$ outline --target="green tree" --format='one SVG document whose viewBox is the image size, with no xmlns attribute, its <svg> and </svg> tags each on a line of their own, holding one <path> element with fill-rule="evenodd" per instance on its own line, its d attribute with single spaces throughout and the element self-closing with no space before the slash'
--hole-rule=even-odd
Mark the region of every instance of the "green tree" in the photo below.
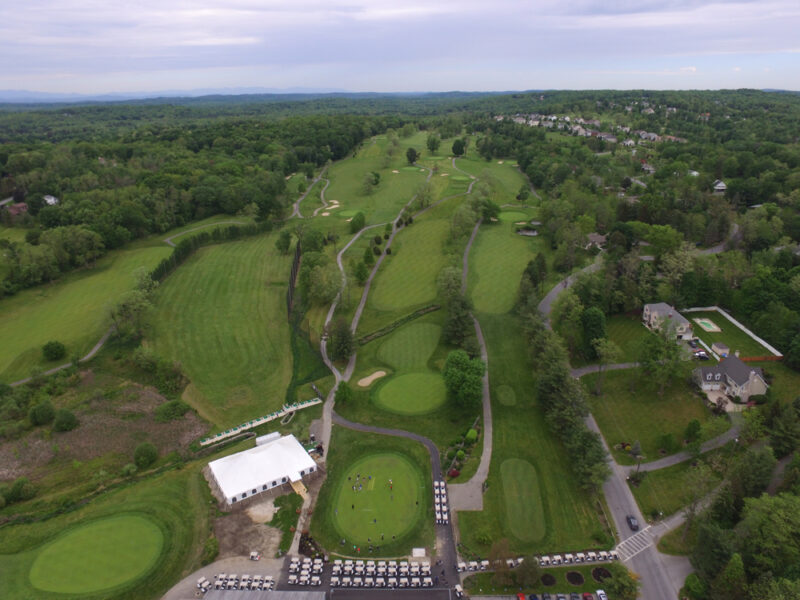
<svg viewBox="0 0 800 600">
<path fill-rule="evenodd" d="M 734 553 L 723 570 L 717 576 L 712 583 L 710 593 L 710 600 L 728 600 L 732 598 L 739 598 L 744 596 L 747 588 L 747 581 L 741 554 Z"/>
<path fill-rule="evenodd" d="M 523 184 L 520 188 L 515 198 L 521 203 L 522 203 L 528 199 L 530 195 L 529 189 L 527 185 Z"/>
<path fill-rule="evenodd" d="M 336 390 L 334 398 L 335 403 L 340 405 L 349 403 L 353 397 L 353 393 L 347 382 L 341 381 Z"/>
<path fill-rule="evenodd" d="M 561 293 L 554 303 L 551 316 L 555 328 L 562 336 L 567 344 L 570 354 L 574 356 L 576 350 L 579 346 L 581 337 L 582 325 L 581 317 L 584 311 L 584 307 L 576 293 L 572 289 L 568 289 Z"/>
<path fill-rule="evenodd" d="M 464 154 L 466 149 L 466 145 L 464 139 L 458 138 L 453 142 L 452 147 L 452 152 L 454 156 L 459 157 Z"/>
<path fill-rule="evenodd" d="M 144 469 L 152 465 L 158 458 L 159 453 L 155 445 L 150 442 L 143 442 L 137 446 L 134 452 L 134 462 L 139 469 Z"/>
<path fill-rule="evenodd" d="M 112 320 L 114 324 L 117 335 L 122 338 L 130 338 L 139 339 L 143 334 L 144 328 L 147 316 L 153 305 L 150 299 L 149 294 L 141 290 L 136 289 L 131 291 L 124 295 L 121 301 L 111 309 L 110 314 Z"/>
<path fill-rule="evenodd" d="M 426 143 L 427 147 L 431 154 L 435 154 L 438 150 L 440 146 L 441 140 L 440 136 L 434 133 L 430 133 L 427 138 Z"/>
<path fill-rule="evenodd" d="M 590 359 L 597 358 L 594 346 L 595 340 L 603 339 L 607 339 L 606 318 L 602 310 L 597 307 L 593 306 L 584 310 L 581 316 L 582 334 L 585 355 Z"/>
<path fill-rule="evenodd" d="M 457 350 L 449 353 L 444 366 L 443 375 L 449 400 L 462 409 L 471 410 L 479 407 L 482 400 L 482 379 L 485 369 L 485 364 L 479 359 L 471 359 L 465 351 Z"/>
<path fill-rule="evenodd" d="M 283 230 L 279 235 L 275 243 L 275 247 L 281 254 L 286 255 L 288 252 L 291 245 L 291 233 L 287 230 Z"/>
<path fill-rule="evenodd" d="M 470 338 L 474 330 L 474 324 L 470 312 L 470 302 L 460 293 L 447 303 L 447 313 L 443 330 L 443 338 L 446 343 L 452 346 L 462 347 L 467 339 Z"/>
<path fill-rule="evenodd" d="M 369 276 L 369 270 L 363 261 L 359 261 L 356 265 L 354 269 L 354 275 L 356 280 L 360 285 L 364 285 L 367 280 Z"/>
<path fill-rule="evenodd" d="M 345 320 L 340 318 L 334 323 L 329 336 L 330 341 L 329 346 L 331 359 L 335 361 L 348 360 L 355 350 L 355 344 L 353 334 L 349 326 Z"/>
<path fill-rule="evenodd" d="M 795 408 L 791 405 L 782 405 L 776 401 L 778 415 L 773 416 L 770 429 L 770 444 L 774 450 L 777 457 L 782 458 L 790 454 L 800 447 L 800 419 Z"/>
<path fill-rule="evenodd" d="M 599 369 L 596 381 L 595 393 L 602 396 L 602 386 L 604 375 L 604 370 L 607 365 L 617 363 L 622 355 L 620 347 L 614 342 L 607 338 L 597 338 L 593 342 L 594 351 L 597 357 Z"/>
<path fill-rule="evenodd" d="M 373 265 L 375 261 L 374 254 L 370 247 L 366 247 L 364 252 L 363 259 L 364 264 L 368 266 L 368 267 Z"/>
<path fill-rule="evenodd" d="M 675 341 L 674 328 L 671 324 L 664 324 L 659 330 L 648 335 L 644 338 L 640 347 L 640 362 L 644 373 L 659 384 L 658 393 L 662 397 L 665 388 L 680 371 L 683 358 L 683 353 L 680 345 Z"/>
<path fill-rule="evenodd" d="M 771 572 L 777 577 L 783 577 L 790 573 L 796 574 L 797 565 L 800 564 L 800 497 L 783 493 L 776 496 L 762 495 L 757 498 L 748 498 L 745 502 L 742 518 L 735 530 L 746 571 L 751 578 L 755 579 L 762 573 Z"/>
<path fill-rule="evenodd" d="M 66 356 L 66 348 L 63 343 L 56 341 L 48 341 L 42 348 L 42 352 L 45 359 L 49 361 L 53 361 L 61 359 Z"/>
<path fill-rule="evenodd" d="M 361 230 L 365 225 L 365 217 L 364 212 L 358 211 L 352 218 L 349 224 L 350 233 L 354 234 Z"/>
<path fill-rule="evenodd" d="M 627 570 L 624 566 L 617 562 L 605 565 L 611 574 L 611 578 L 604 580 L 603 585 L 609 597 L 620 600 L 636 600 L 638 593 L 640 583 L 638 577 Z"/>
<path fill-rule="evenodd" d="M 684 434 L 685 438 L 688 442 L 692 442 L 698 440 L 702 431 L 702 425 L 698 419 L 692 419 L 687 426 Z"/>
<path fill-rule="evenodd" d="M 494 542 L 491 547 L 488 556 L 488 560 L 494 569 L 493 582 L 496 586 L 506 586 L 513 582 L 509 566 L 506 561 L 512 556 L 511 553 L 509 541 L 504 538 Z"/>
<path fill-rule="evenodd" d="M 406 155 L 407 160 L 410 165 L 413 165 L 416 161 L 418 157 L 418 152 L 413 147 L 409 147 L 407 150 Z"/>
<path fill-rule="evenodd" d="M 57 432 L 64 432 L 74 430 L 78 425 L 78 419 L 69 409 L 61 408 L 56 411 L 52 429 Z"/>
<path fill-rule="evenodd" d="M 541 577 L 541 570 L 539 566 L 538 561 L 535 556 L 529 555 L 524 557 L 523 562 L 514 570 L 514 577 L 518 585 L 525 588 L 534 586 L 538 584 Z"/>
<path fill-rule="evenodd" d="M 45 425 L 51 423 L 55 416 L 55 410 L 52 404 L 49 400 L 45 399 L 30 408 L 28 413 L 28 417 L 32 425 L 37 426 Z"/>
</svg>

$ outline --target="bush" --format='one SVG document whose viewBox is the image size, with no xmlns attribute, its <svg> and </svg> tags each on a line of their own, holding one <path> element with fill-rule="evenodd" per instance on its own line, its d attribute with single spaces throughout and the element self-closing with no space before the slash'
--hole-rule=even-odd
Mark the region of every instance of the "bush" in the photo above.
<svg viewBox="0 0 800 600">
<path fill-rule="evenodd" d="M 666 453 L 670 454 L 674 452 L 678 449 L 678 445 L 676 439 L 672 433 L 668 433 L 663 435 L 658 438 L 657 443 L 658 447 L 666 451 Z"/>
<path fill-rule="evenodd" d="M 380 246 L 373 246 L 373 253 L 377 256 L 379 256 L 381 254 L 381 250 Z"/>
<path fill-rule="evenodd" d="M 213 535 L 207 539 L 204 545 L 203 552 L 201 558 L 201 564 L 205 566 L 215 561 L 219 553 L 219 543 L 216 537 Z"/>
<path fill-rule="evenodd" d="M 138 468 L 143 469 L 148 467 L 154 463 L 158 458 L 158 450 L 151 442 L 144 442 L 135 448 L 134 457 L 134 462 Z"/>
<path fill-rule="evenodd" d="M 768 396 L 765 394 L 754 394 L 749 397 L 749 401 L 753 402 L 758 405 L 765 404 L 768 400 Z"/>
<path fill-rule="evenodd" d="M 74 430 L 78 425 L 78 419 L 72 412 L 63 408 L 56 411 L 53 426 L 53 430 L 57 432 L 64 432 Z"/>
<path fill-rule="evenodd" d="M 121 470 L 121 474 L 126 477 L 130 477 L 134 475 L 138 470 L 135 464 L 131 463 L 127 463 Z"/>
<path fill-rule="evenodd" d="M 452 460 L 456 455 L 456 453 L 455 449 L 452 449 L 452 448 L 448 450 L 446 454 L 448 460 Z"/>
<path fill-rule="evenodd" d="M 55 416 L 55 411 L 52 404 L 49 400 L 43 400 L 43 401 L 34 406 L 29 410 L 28 417 L 31 423 L 35 426 L 40 426 L 52 422 Z"/>
<path fill-rule="evenodd" d="M 382 236 L 378 234 L 374 236 L 373 241 L 375 245 L 380 245 L 382 242 Z"/>
<path fill-rule="evenodd" d="M 6 505 L 31 499 L 35 496 L 35 489 L 27 478 L 22 477 L 14 481 L 12 485 L 3 491 L 3 494 Z"/>
<path fill-rule="evenodd" d="M 466 443 L 470 444 L 474 444 L 477 440 L 478 434 L 476 430 L 471 428 L 472 429 L 469 429 L 464 438 Z"/>
<path fill-rule="evenodd" d="M 466 455 L 464 451 L 462 450 L 458 450 L 458 453 L 457 451 L 456 456 L 457 460 L 462 461 L 464 460 Z"/>
<path fill-rule="evenodd" d="M 387 247 L 385 251 L 387 255 L 391 255 L 392 253 L 392 249 L 388 247 Z"/>
<path fill-rule="evenodd" d="M 182 417 L 190 408 L 188 404 L 180 400 L 172 400 L 162 404 L 155 409 L 155 421 L 161 423 L 165 423 Z"/>
<path fill-rule="evenodd" d="M 48 341 L 42 348 L 42 352 L 45 359 L 49 361 L 59 360 L 66 356 L 66 348 L 63 343 L 56 341 Z"/>
</svg>

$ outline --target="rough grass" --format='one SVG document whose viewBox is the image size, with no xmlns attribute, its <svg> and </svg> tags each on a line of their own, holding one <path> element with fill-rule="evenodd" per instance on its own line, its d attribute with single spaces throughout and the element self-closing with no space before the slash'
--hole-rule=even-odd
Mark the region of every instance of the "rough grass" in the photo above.
<svg viewBox="0 0 800 600">
<path fill-rule="evenodd" d="M 392 255 L 387 258 L 373 283 L 368 302 L 370 306 L 378 310 L 389 311 L 411 308 L 434 301 L 437 295 L 436 281 L 440 271 L 445 264 L 445 259 L 442 254 L 442 246 L 449 232 L 449 224 L 443 220 L 430 220 L 415 223 L 398 234 L 392 246 Z"/>
<path fill-rule="evenodd" d="M 303 503 L 302 497 L 299 494 L 293 493 L 280 496 L 275 499 L 274 505 L 277 509 L 269 523 L 273 527 L 278 528 L 281 532 L 281 540 L 279 546 L 279 550 L 284 555 L 289 549 L 293 540 L 294 534 L 293 530 L 297 525 L 299 517 L 297 510 L 301 508 Z"/>
<path fill-rule="evenodd" d="M 153 568 L 131 581 L 111 590 L 81 593 L 79 598 L 88 600 L 112 598 L 122 600 L 160 597 L 183 576 L 198 568 L 203 545 L 210 532 L 208 504 L 209 498 L 207 485 L 199 472 L 200 464 L 177 471 L 173 471 L 106 493 L 74 511 L 44 521 L 0 528 L 0 572 L 2 576 L 2 597 L 8 600 L 46 600 L 66 597 L 61 593 L 54 593 L 33 588 L 29 576 L 32 566 L 49 543 L 65 532 L 100 519 L 117 517 L 122 514 L 140 516 L 156 524 L 163 541 Z M 81 569 L 86 571 L 88 564 L 81 554 L 77 559 L 82 561 Z M 76 572 L 74 579 L 83 576 Z"/>
<path fill-rule="evenodd" d="M 411 547 L 425 547 L 431 550 L 434 541 L 433 500 L 429 455 L 422 445 L 407 439 L 357 432 L 340 427 L 334 427 L 329 451 L 327 477 L 321 489 L 310 526 L 311 534 L 329 553 L 355 555 L 350 537 L 345 545 L 341 544 L 342 534 L 336 521 L 339 517 L 348 518 L 346 514 L 359 497 L 357 507 L 367 508 L 367 503 L 376 502 L 375 507 L 381 510 L 381 516 L 376 512 L 372 518 L 378 518 L 378 523 L 403 529 L 393 541 L 385 528 L 383 532 L 385 539 L 376 543 L 381 546 L 372 556 L 392 556 L 409 555 Z M 354 468 L 358 474 L 383 477 L 375 482 L 384 485 L 389 477 L 394 477 L 377 464 L 373 472 L 365 473 L 365 467 L 357 466 L 361 461 L 384 457 L 399 457 L 396 467 L 387 469 L 393 472 L 407 471 L 410 482 L 404 490 L 394 487 L 398 494 L 411 494 L 413 486 L 418 486 L 413 506 L 408 502 L 404 503 L 408 521 L 404 523 L 391 524 L 391 511 L 384 513 L 386 499 L 377 497 L 381 492 L 367 494 L 363 491 L 356 493 L 352 491 Z M 344 523 L 362 545 L 372 532 L 368 525 L 348 522 Z M 394 500 L 388 499 L 389 506 L 400 501 L 397 494 Z M 361 556 L 370 556 L 369 552 L 362 546 Z M 370 521 L 369 513 L 364 511 L 364 520 Z M 343 509 L 338 503 L 343 500 Z M 377 531 L 378 540 L 382 531 Z"/>
<path fill-rule="evenodd" d="M 443 379 L 440 374 L 429 371 L 399 374 L 387 379 L 376 388 L 375 399 L 376 404 L 388 411 L 405 415 L 417 415 L 429 413 L 439 408 L 446 402 L 446 392 Z"/>
<path fill-rule="evenodd" d="M 88 523 L 69 530 L 40 550 L 31 568 L 30 581 L 35 588 L 47 591 L 74 594 L 88 594 L 117 587 L 136 579 L 148 571 L 159 557 L 164 540 L 162 533 L 158 526 L 148 519 L 139 515 L 125 514 Z"/>
<path fill-rule="evenodd" d="M 646 336 L 650 334 L 649 330 L 642 324 L 641 319 L 624 315 L 615 315 L 607 318 L 607 330 L 609 339 L 617 344 L 622 351 L 619 362 L 637 362 L 639 358 L 639 350 L 641 342 Z"/>
<path fill-rule="evenodd" d="M 424 489 L 422 474 L 405 455 L 394 453 L 370 454 L 348 466 L 346 478 L 342 478 L 334 505 L 334 521 L 338 531 L 347 543 L 362 547 L 362 553 L 366 554 L 368 544 L 378 546 L 394 537 L 403 537 L 414 525 L 423 512 L 419 505 Z"/>
<path fill-rule="evenodd" d="M 749 363 L 762 368 L 768 380 L 771 379 L 770 386 L 770 390 L 773 396 L 783 403 L 790 403 L 800 395 L 800 373 L 777 361 Z"/>
<path fill-rule="evenodd" d="M 158 292 L 152 330 L 148 343 L 161 355 L 180 362 L 191 382 L 184 397 L 201 415 L 219 427 L 231 426 L 274 410 L 282 405 L 292 373 L 289 326 L 286 315 L 285 298 L 292 256 L 280 256 L 274 248 L 275 233 L 241 241 L 202 248 L 165 281 Z"/>
<path fill-rule="evenodd" d="M 516 524 L 515 536 L 526 542 L 535 542 L 541 540 L 546 532 L 546 528 L 540 488 L 535 468 L 527 461 L 512 458 L 504 461 L 500 466 L 506 512 L 506 518 L 507 522 Z"/>
<path fill-rule="evenodd" d="M 687 487 L 690 481 L 692 466 L 690 460 L 673 466 L 649 472 L 638 486 L 631 486 L 632 492 L 643 515 L 647 517 L 660 512 L 665 518 L 681 510 L 686 503 L 687 495 Z M 721 475 L 713 473 L 714 487 L 721 479 Z"/>
<path fill-rule="evenodd" d="M 468 278 L 468 287 L 470 296 L 477 311 L 495 314 L 506 313 L 512 309 L 516 301 L 522 274 L 528 262 L 535 257 L 537 248 L 542 245 L 540 241 L 516 235 L 513 230 L 513 226 L 507 223 L 497 223 L 482 226 L 470 252 L 470 268 Z"/>
<path fill-rule="evenodd" d="M 562 447 L 549 431 L 542 412 L 533 395 L 535 384 L 525 342 L 517 319 L 510 315 L 494 315 L 478 314 L 488 346 L 494 432 L 492 460 L 483 512 L 460 512 L 458 518 L 463 542 L 470 550 L 486 556 L 493 542 L 504 537 L 509 539 L 512 551 L 520 553 L 579 550 L 600 546 L 594 538 L 603 531 L 593 499 L 581 490 Z M 501 466 L 508 459 L 518 459 L 530 463 L 536 471 L 540 488 L 540 501 L 546 532 L 538 541 L 525 541 L 516 537 L 519 524 L 508 519 Z M 497 390 L 502 386 L 510 386 L 514 392 L 517 403 L 509 407 L 498 401 Z M 528 507 L 529 512 L 539 510 L 535 507 Z"/>
<path fill-rule="evenodd" d="M 679 375 L 665 388 L 662 397 L 658 393 L 658 385 L 642 375 L 639 369 L 608 371 L 603 374 L 602 397 L 590 395 L 590 404 L 592 412 L 617 461 L 624 464 L 634 464 L 634 460 L 629 454 L 614 448 L 615 444 L 640 442 L 644 456 L 643 463 L 661 458 L 658 441 L 660 436 L 671 432 L 678 444 L 683 440 L 686 427 L 693 418 L 705 423 L 714 419 L 688 379 L 692 365 L 687 365 Z M 581 379 L 589 390 L 595 390 L 597 374 L 590 374 Z M 724 429 L 714 428 L 717 436 L 730 426 L 726 420 Z"/>
<path fill-rule="evenodd" d="M 438 345 L 441 334 L 441 327 L 435 323 L 425 322 L 417 322 L 403 326 L 390 335 L 380 344 L 377 354 L 378 358 L 398 370 L 419 368 L 425 366 Z"/>
<path fill-rule="evenodd" d="M 717 342 L 721 342 L 727 345 L 733 355 L 738 349 L 740 357 L 755 356 L 768 356 L 772 354 L 758 342 L 745 333 L 720 313 L 713 311 L 711 312 L 700 312 L 682 313 L 690 321 L 695 336 L 700 338 L 710 347 Z M 712 320 L 722 331 L 715 333 L 707 332 L 693 320 L 696 318 L 706 318 Z"/>
<path fill-rule="evenodd" d="M 50 284 L 24 290 L 13 296 L 0 301 L 0 378 L 8 383 L 28 376 L 34 367 L 49 368 L 67 361 L 75 354 L 84 355 L 97 342 L 109 325 L 108 311 L 125 293 L 132 289 L 135 281 L 134 272 L 141 267 L 151 269 L 172 252 L 164 243 L 154 246 L 141 241 L 126 249 L 113 251 L 98 261 L 94 268 L 75 271 Z M 67 348 L 67 359 L 47 363 L 42 356 L 41 347 L 50 340 L 60 340 Z"/>
</svg>

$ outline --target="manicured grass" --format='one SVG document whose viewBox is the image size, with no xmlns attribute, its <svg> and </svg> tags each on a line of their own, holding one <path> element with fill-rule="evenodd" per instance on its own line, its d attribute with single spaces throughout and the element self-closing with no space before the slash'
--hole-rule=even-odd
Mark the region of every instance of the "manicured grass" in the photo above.
<svg viewBox="0 0 800 600">
<path fill-rule="evenodd" d="M 640 442 L 644 456 L 643 463 L 661 458 L 658 440 L 663 434 L 672 433 L 677 444 L 683 440 L 686 427 L 692 419 L 698 419 L 702 424 L 711 421 L 713 417 L 689 380 L 689 370 L 695 365 L 686 365 L 680 375 L 675 377 L 670 385 L 666 386 L 661 397 L 658 393 L 658 385 L 643 375 L 639 369 L 608 371 L 603 374 L 602 397 L 597 397 L 590 393 L 590 405 L 592 412 L 617 461 L 624 464 L 635 464 L 634 459 L 627 453 L 613 447 L 623 442 L 633 444 L 636 440 Z M 590 374 L 582 379 L 588 390 L 595 390 L 597 374 Z M 715 427 L 714 431 L 717 435 L 730 427 L 726 421 L 723 427 Z"/>
<path fill-rule="evenodd" d="M 383 542 L 401 537 L 414 526 L 421 513 L 419 502 L 423 495 L 423 475 L 407 457 L 397 453 L 379 453 L 368 455 L 348 466 L 347 478 L 341 480 L 334 506 L 334 520 L 337 530 L 348 543 L 363 546 L 362 553 L 370 545 L 379 546 Z"/>
<path fill-rule="evenodd" d="M 649 330 L 645 327 L 639 318 L 623 315 L 615 315 L 607 318 L 607 326 L 608 338 L 619 346 L 622 352 L 620 357 L 619 362 L 637 362 L 639 359 L 639 351 L 640 345 L 645 337 L 650 334 Z"/>
<path fill-rule="evenodd" d="M 446 402 L 446 392 L 442 375 L 434 372 L 427 371 L 400 374 L 384 380 L 375 389 L 375 403 L 386 410 L 405 415 L 417 415 L 429 413 L 439 408 Z"/>
<path fill-rule="evenodd" d="M 769 382 L 771 392 L 775 398 L 784 403 L 790 403 L 800 395 L 800 374 L 781 362 L 774 361 L 748 363 L 752 365 L 762 367 Z"/>
<path fill-rule="evenodd" d="M 692 470 L 696 468 L 692 466 L 691 461 L 686 461 L 673 466 L 649 472 L 638 486 L 630 486 L 639 507 L 645 517 L 650 517 L 660 512 L 665 518 L 681 510 L 686 503 L 687 497 L 687 486 L 690 480 Z M 721 479 L 721 475 L 713 473 L 714 487 Z"/>
<path fill-rule="evenodd" d="M 500 466 L 506 512 L 506 522 L 515 523 L 518 528 L 517 535 L 522 540 L 535 542 L 541 540 L 546 532 L 546 526 L 538 477 L 535 469 L 528 461 L 512 458 L 504 461 Z"/>
<path fill-rule="evenodd" d="M 433 519 L 433 499 L 429 455 L 422 445 L 408 439 L 357 432 L 336 426 L 333 430 L 328 459 L 328 473 L 319 495 L 310 526 L 311 535 L 330 553 L 355 556 L 353 544 L 361 548 L 361 556 L 397 556 L 409 554 L 412 547 L 427 547 L 430 551 L 434 540 Z M 352 490 L 356 474 L 373 477 L 373 490 L 368 489 L 371 480 L 359 483 L 366 488 L 356 492 Z M 370 555 L 368 538 L 381 547 Z M 393 479 L 393 489 L 387 491 L 388 478 Z M 380 533 L 384 533 L 384 540 L 380 541 Z"/>
<path fill-rule="evenodd" d="M 716 342 L 721 342 L 727 345 L 732 355 L 738 350 L 741 357 L 754 356 L 768 356 L 772 354 L 759 343 L 745 333 L 720 313 L 716 312 L 688 312 L 683 314 L 691 322 L 694 335 L 704 341 L 710 347 Z M 711 320 L 720 328 L 722 332 L 714 333 L 706 332 L 701 326 L 694 321 L 695 318 L 707 318 Z"/>
<path fill-rule="evenodd" d="M 199 567 L 203 545 L 210 533 L 208 488 L 200 473 L 200 463 L 127 485 L 101 495 L 76 510 L 38 522 L 0 527 L 0 572 L 2 576 L 2 597 L 8 600 L 44 600 L 64 598 L 67 593 L 88 600 L 112 598 L 122 600 L 160 597 L 182 577 Z M 113 523 L 121 528 L 119 532 L 105 528 Z M 114 544 L 102 554 L 102 544 Z M 98 586 L 80 591 L 79 585 Z M 34 588 L 35 584 L 42 585 L 46 589 Z"/>
<path fill-rule="evenodd" d="M 392 255 L 386 259 L 373 283 L 368 302 L 370 306 L 378 310 L 391 311 L 401 309 L 409 309 L 435 300 L 437 293 L 436 279 L 445 262 L 442 252 L 442 246 L 449 232 L 449 224 L 443 220 L 429 220 L 415 223 L 398 234 L 392 246 Z"/>
<path fill-rule="evenodd" d="M 482 226 L 470 252 L 470 265 L 468 279 L 468 290 L 476 310 L 487 313 L 500 314 L 510 311 L 516 302 L 522 273 L 529 261 L 535 258 L 536 250 L 542 245 L 541 241 L 516 235 L 511 224 L 503 222 Z"/>
<path fill-rule="evenodd" d="M 191 382 L 183 396 L 202 416 L 219 427 L 232 426 L 279 408 L 283 403 L 292 372 L 292 356 L 290 350 L 290 331 L 286 315 L 285 298 L 292 257 L 279 255 L 274 247 L 276 233 L 204 248 L 190 258 L 162 284 L 158 292 L 151 336 L 146 341 L 156 352 L 172 360 L 180 361 Z"/>
<path fill-rule="evenodd" d="M 413 322 L 398 329 L 381 342 L 377 354 L 378 358 L 398 370 L 425 367 L 432 354 L 438 345 L 441 334 L 441 327 L 435 323 L 425 322 Z"/>
<path fill-rule="evenodd" d="M 478 314 L 488 347 L 494 433 L 492 457 L 487 490 L 483 497 L 485 510 L 478 512 L 460 512 L 458 516 L 462 542 L 472 551 L 486 557 L 493 541 L 508 537 L 513 552 L 518 553 L 579 550 L 602 546 L 597 540 L 607 537 L 598 516 L 596 500 L 581 490 L 562 447 L 549 431 L 533 392 L 535 385 L 533 370 L 528 361 L 528 352 L 519 321 L 513 315 L 498 315 Z M 518 523 L 510 519 L 507 511 L 502 466 L 509 458 L 525 461 L 535 469 L 540 493 L 521 497 L 524 502 L 537 502 L 539 506 L 518 507 L 532 515 L 541 510 L 544 516 L 545 534 L 535 541 L 530 540 Z M 498 400 L 498 390 L 503 386 L 513 388 L 516 404 L 508 406 Z"/>
<path fill-rule="evenodd" d="M 86 594 L 117 587 L 134 580 L 149 570 L 158 558 L 164 541 L 162 533 L 158 526 L 147 518 L 137 515 L 122 515 L 91 522 L 68 531 L 40 550 L 31 568 L 30 581 L 35 588 L 46 591 L 74 594 Z"/>
<path fill-rule="evenodd" d="M 500 213 L 498 217 L 500 221 L 513 223 L 520 221 L 528 221 L 528 215 L 524 212 L 509 210 L 505 210 Z"/>
<path fill-rule="evenodd" d="M 0 301 L 0 381 L 11 382 L 28 376 L 34 367 L 49 368 L 68 361 L 73 355 L 84 355 L 99 339 L 110 324 L 108 310 L 135 284 L 135 271 L 141 267 L 151 269 L 172 252 L 164 243 L 154 246 L 140 241 L 126 249 L 113 251 L 98 261 L 94 268 L 72 272 L 56 282 L 28 289 Z M 61 341 L 67 348 L 67 359 L 53 362 L 45 362 L 40 348 L 51 339 Z"/>
</svg>

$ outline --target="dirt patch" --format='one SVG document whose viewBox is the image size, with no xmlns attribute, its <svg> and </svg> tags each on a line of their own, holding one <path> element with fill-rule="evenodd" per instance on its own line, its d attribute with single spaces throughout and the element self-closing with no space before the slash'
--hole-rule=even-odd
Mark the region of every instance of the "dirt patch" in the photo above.
<svg viewBox="0 0 800 600">
<path fill-rule="evenodd" d="M 566 573 L 566 578 L 569 583 L 576 586 L 580 586 L 584 584 L 585 580 L 583 576 L 580 572 L 574 571 L 570 571 Z"/>
<path fill-rule="evenodd" d="M 366 377 L 363 378 L 358 381 L 358 385 L 361 387 L 368 387 L 374 381 L 386 375 L 386 372 L 382 370 L 379 370 Z"/>
<path fill-rule="evenodd" d="M 274 502 L 272 498 L 270 498 L 248 506 L 245 511 L 252 521 L 254 523 L 260 524 L 270 522 L 275 512 Z"/>
<path fill-rule="evenodd" d="M 549 574 L 545 574 L 541 577 L 541 581 L 544 586 L 550 587 L 555 585 L 556 583 L 556 579 L 553 575 Z"/>
<path fill-rule="evenodd" d="M 596 582 L 601 583 L 606 579 L 611 578 L 611 573 L 606 568 L 602 567 L 597 567 L 592 570 L 592 577 Z"/>
<path fill-rule="evenodd" d="M 217 518 L 214 523 L 214 532 L 219 542 L 219 559 L 235 556 L 249 555 L 251 551 L 261 552 L 265 557 L 274 556 L 279 547 L 281 531 L 267 525 L 254 523 L 245 510 L 237 510 L 227 515 Z"/>
</svg>

